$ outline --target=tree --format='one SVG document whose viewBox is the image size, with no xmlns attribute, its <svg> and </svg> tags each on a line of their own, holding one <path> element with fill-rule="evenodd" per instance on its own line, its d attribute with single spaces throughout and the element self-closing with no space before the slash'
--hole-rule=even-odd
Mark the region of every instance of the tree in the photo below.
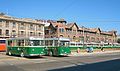
<svg viewBox="0 0 120 71">
<path fill-rule="evenodd" d="M 120 38 L 118 38 L 117 41 L 117 43 L 120 43 Z"/>
<path fill-rule="evenodd" d="M 0 15 L 5 15 L 5 13 L 1 12 Z"/>
</svg>

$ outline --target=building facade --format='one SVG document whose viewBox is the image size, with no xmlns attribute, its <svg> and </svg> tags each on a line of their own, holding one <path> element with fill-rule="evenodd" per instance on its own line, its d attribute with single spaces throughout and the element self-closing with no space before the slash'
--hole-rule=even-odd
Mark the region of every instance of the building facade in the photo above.
<svg viewBox="0 0 120 71">
<path fill-rule="evenodd" d="M 102 32 L 100 28 L 86 28 L 82 26 L 83 27 L 79 27 L 76 23 L 66 23 L 68 22 L 63 19 L 61 19 L 57 21 L 48 20 L 47 22 L 49 22 L 49 26 L 45 26 L 45 36 L 46 38 L 55 37 L 65 37 L 70 39 L 72 43 L 73 42 L 82 42 L 80 43 L 84 42 L 88 43 L 92 42 L 99 43 L 116 43 L 116 39 L 117 35 L 116 36 L 116 31 L 109 31 L 107 32 L 103 31 Z"/>
<path fill-rule="evenodd" d="M 44 38 L 44 23 L 40 21 L 27 18 L 17 18 L 1 14 L 0 15 L 0 38 L 4 38 L 17 37 L 39 37 Z"/>
<path fill-rule="evenodd" d="M 99 28 L 85 28 L 84 26 L 80 27 L 75 23 L 68 23 L 63 19 L 57 20 L 59 21 L 47 20 L 35 20 L 27 18 L 17 18 L 9 16 L 2 14 L 0 14 L 0 38 L 4 38 L 17 37 L 36 37 L 45 38 L 43 37 L 48 38 L 52 38 L 57 37 L 55 38 L 64 37 L 68 38 L 72 41 L 70 42 L 82 42 L 80 43 L 84 42 L 91 43 L 89 42 L 104 43 L 116 43 L 117 39 L 116 31 L 111 31 L 105 32 L 103 31 Z"/>
</svg>

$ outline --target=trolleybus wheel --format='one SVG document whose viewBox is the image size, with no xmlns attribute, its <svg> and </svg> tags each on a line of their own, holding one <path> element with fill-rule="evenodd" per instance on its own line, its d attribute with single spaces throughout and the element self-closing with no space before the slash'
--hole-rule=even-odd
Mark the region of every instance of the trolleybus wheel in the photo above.
<svg viewBox="0 0 120 71">
<path fill-rule="evenodd" d="M 22 57 L 24 57 L 24 53 L 22 51 L 20 55 Z"/>
<path fill-rule="evenodd" d="M 12 55 L 10 51 L 9 50 L 8 55 L 12 56 L 10 55 Z"/>
</svg>

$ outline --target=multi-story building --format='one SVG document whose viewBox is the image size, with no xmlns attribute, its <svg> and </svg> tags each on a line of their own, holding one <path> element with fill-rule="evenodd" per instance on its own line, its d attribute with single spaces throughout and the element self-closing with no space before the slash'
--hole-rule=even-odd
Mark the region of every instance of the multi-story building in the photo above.
<svg viewBox="0 0 120 71">
<path fill-rule="evenodd" d="M 100 30 L 102 29 L 98 28 L 86 28 L 82 26 L 83 27 L 79 27 L 76 23 L 66 23 L 68 22 L 63 19 L 61 19 L 57 21 L 48 20 L 49 23 L 50 24 L 45 27 L 45 36 L 46 38 L 51 37 L 63 37 L 70 38 L 71 40 L 71 42 L 84 42 L 82 41 L 86 42 L 90 42 L 103 43 L 103 42 L 106 43 L 115 43 L 116 41 L 116 37 L 117 37 L 116 35 L 116 31 L 111 31 L 105 32 Z"/>
<path fill-rule="evenodd" d="M 27 18 L 17 18 L 9 16 L 2 14 L 0 14 L 0 38 L 4 38 L 15 37 L 30 37 L 28 36 L 39 37 L 44 38 L 44 23 L 40 21 Z"/>
<path fill-rule="evenodd" d="M 27 18 L 17 18 L 9 16 L 2 14 L 0 14 L 0 38 L 18 37 L 39 37 L 43 38 L 46 37 L 44 38 L 53 37 L 65 37 L 70 39 L 72 43 L 73 42 L 97 42 L 112 43 L 116 42 L 116 31 L 112 31 L 104 32 L 100 30 L 102 29 L 98 28 L 90 28 L 80 27 L 75 23 L 68 23 L 63 19 L 57 20 L 59 21 L 47 20 L 47 22 L 46 27 L 45 25 L 46 21 L 42 20 L 35 20 Z M 45 29 L 43 28 L 45 27 Z"/>
</svg>

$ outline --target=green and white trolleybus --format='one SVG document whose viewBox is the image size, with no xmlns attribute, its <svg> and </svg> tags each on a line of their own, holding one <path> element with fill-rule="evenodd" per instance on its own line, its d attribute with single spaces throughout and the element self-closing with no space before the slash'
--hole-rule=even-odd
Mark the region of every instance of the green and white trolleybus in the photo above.
<svg viewBox="0 0 120 71">
<path fill-rule="evenodd" d="M 21 57 L 26 56 L 36 56 L 45 55 L 45 48 L 44 43 L 45 45 L 44 40 L 44 38 L 35 38 L 31 37 L 27 38 L 22 37 L 20 38 L 11 38 L 7 39 L 6 45 L 7 43 L 7 48 L 6 53 L 9 55 L 20 55 Z"/>
<path fill-rule="evenodd" d="M 55 56 L 65 56 L 71 53 L 69 46 L 70 39 L 61 37 L 62 38 L 45 38 L 46 51 L 46 55 Z"/>
</svg>

